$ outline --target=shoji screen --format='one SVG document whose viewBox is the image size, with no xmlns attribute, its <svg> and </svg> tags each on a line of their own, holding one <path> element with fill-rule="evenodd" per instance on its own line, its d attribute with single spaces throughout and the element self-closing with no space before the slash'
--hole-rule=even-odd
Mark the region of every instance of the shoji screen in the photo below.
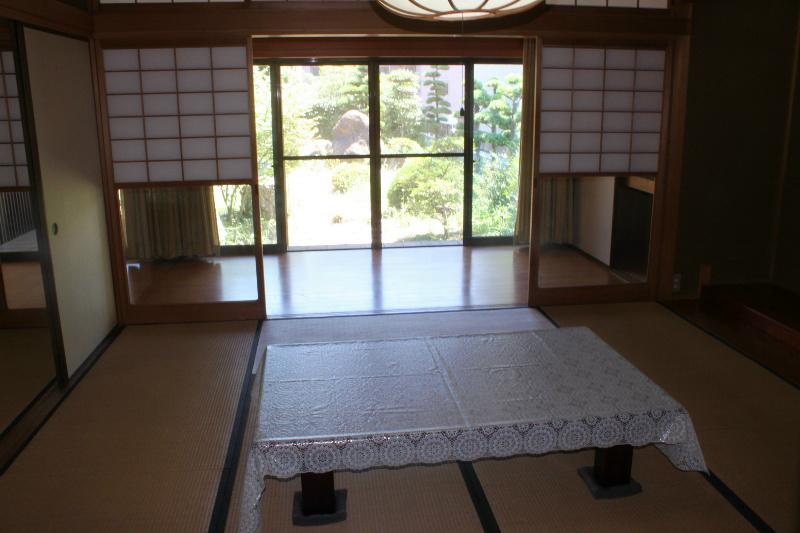
<svg viewBox="0 0 800 533">
<path fill-rule="evenodd" d="M 117 49 L 104 50 L 105 81 L 114 174 L 116 183 L 147 182 L 214 181 L 252 180 L 249 80 L 246 47 L 218 47 L 213 48 Z"/>
<path fill-rule="evenodd" d="M 552 5 L 560 5 L 586 7 L 606 7 L 629 8 L 658 9 L 669 9 L 669 0 L 546 0 L 546 3 Z"/>
<path fill-rule="evenodd" d="M 27 161 L 22 124 L 15 64 L 12 51 L 1 51 L 0 56 L 0 74 L 2 78 L 0 85 L 0 187 L 28 187 L 29 183 Z"/>
<path fill-rule="evenodd" d="M 539 173 L 548 175 L 627 173 L 652 174 L 658 172 L 664 84 L 665 50 L 545 47 L 542 54 L 541 69 Z"/>
</svg>

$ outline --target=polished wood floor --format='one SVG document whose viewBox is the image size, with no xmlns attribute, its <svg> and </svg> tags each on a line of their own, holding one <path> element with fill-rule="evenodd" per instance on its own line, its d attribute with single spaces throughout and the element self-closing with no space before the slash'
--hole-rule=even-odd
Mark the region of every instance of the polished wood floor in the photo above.
<svg viewBox="0 0 800 533">
<path fill-rule="evenodd" d="M 525 306 L 528 300 L 529 256 L 527 247 L 501 246 L 485 247 L 440 246 L 436 247 L 299 251 L 264 257 L 268 317 L 276 317 L 370 314 L 413 311 Z M 243 301 L 256 299 L 255 260 L 249 257 L 220 257 L 203 260 L 129 263 L 128 274 L 132 303 L 142 305 Z M 602 285 L 624 282 L 600 263 L 573 249 L 546 249 L 541 258 L 540 286 L 551 287 Z"/>
</svg>

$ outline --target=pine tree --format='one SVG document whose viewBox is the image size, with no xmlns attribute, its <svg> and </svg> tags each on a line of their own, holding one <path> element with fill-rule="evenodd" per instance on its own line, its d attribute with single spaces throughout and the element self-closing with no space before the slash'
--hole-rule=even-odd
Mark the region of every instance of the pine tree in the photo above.
<svg viewBox="0 0 800 533">
<path fill-rule="evenodd" d="M 448 86 L 447 82 L 441 79 L 442 73 L 449 70 L 449 65 L 432 65 L 430 70 L 425 73 L 423 85 L 428 88 L 428 92 L 423 113 L 426 128 L 435 140 L 448 135 L 450 127 L 448 119 L 452 114 L 450 103 L 447 99 L 448 91 Z"/>
</svg>

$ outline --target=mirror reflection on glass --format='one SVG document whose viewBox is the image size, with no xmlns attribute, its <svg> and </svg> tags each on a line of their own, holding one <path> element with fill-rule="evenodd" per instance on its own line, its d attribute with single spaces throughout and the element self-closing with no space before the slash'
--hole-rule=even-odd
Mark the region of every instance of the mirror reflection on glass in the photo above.
<svg viewBox="0 0 800 533">
<path fill-rule="evenodd" d="M 16 62 L 14 58 L 12 29 L 8 21 L 0 21 L 0 67 L 2 74 L 0 81 L 0 433 L 6 430 L 56 377 L 52 339 L 46 306 L 45 287 L 41 264 L 42 258 L 37 238 L 36 198 L 30 187 L 18 87 Z"/>
<path fill-rule="evenodd" d="M 55 377 L 52 341 L 48 327 L 42 270 L 38 259 L 39 253 L 31 206 L 30 191 L 25 190 L 9 191 L 0 191 L 0 297 L 0 430 L 5 429 Z"/>
<path fill-rule="evenodd" d="M 537 192 L 538 196 L 539 265 L 538 286 L 544 288 L 616 285 L 647 282 L 653 200 L 655 188 L 654 179 L 633 176 L 615 177 L 573 177 L 542 178 Z"/>
<path fill-rule="evenodd" d="M 250 185 L 174 186 L 124 188 L 119 191 L 123 246 L 125 252 L 130 300 L 133 305 L 154 305 L 249 301 L 258 300 L 252 198 L 252 190 Z"/>
</svg>

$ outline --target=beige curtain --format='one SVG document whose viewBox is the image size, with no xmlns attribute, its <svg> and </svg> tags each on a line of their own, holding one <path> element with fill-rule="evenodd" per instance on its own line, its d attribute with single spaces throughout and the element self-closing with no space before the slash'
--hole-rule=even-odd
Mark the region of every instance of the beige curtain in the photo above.
<svg viewBox="0 0 800 533">
<path fill-rule="evenodd" d="M 216 212 L 212 187 L 171 187 L 169 188 L 135 189 L 124 189 L 122 193 L 123 221 L 126 257 L 130 259 L 146 260 L 203 257 L 219 255 L 219 242 Z"/>
<path fill-rule="evenodd" d="M 535 39 L 526 39 L 524 43 L 523 58 L 523 80 L 522 121 L 520 134 L 519 183 L 517 214 L 514 240 L 515 244 L 529 244 L 531 234 L 531 205 L 533 181 L 534 112 L 535 88 L 535 67 L 536 43 Z"/>
<path fill-rule="evenodd" d="M 541 213 L 539 228 L 539 247 L 549 244 L 572 244 L 574 239 L 574 180 L 569 178 L 558 178 L 556 179 L 545 179 L 541 180 L 538 191 L 538 197 Z"/>
</svg>

